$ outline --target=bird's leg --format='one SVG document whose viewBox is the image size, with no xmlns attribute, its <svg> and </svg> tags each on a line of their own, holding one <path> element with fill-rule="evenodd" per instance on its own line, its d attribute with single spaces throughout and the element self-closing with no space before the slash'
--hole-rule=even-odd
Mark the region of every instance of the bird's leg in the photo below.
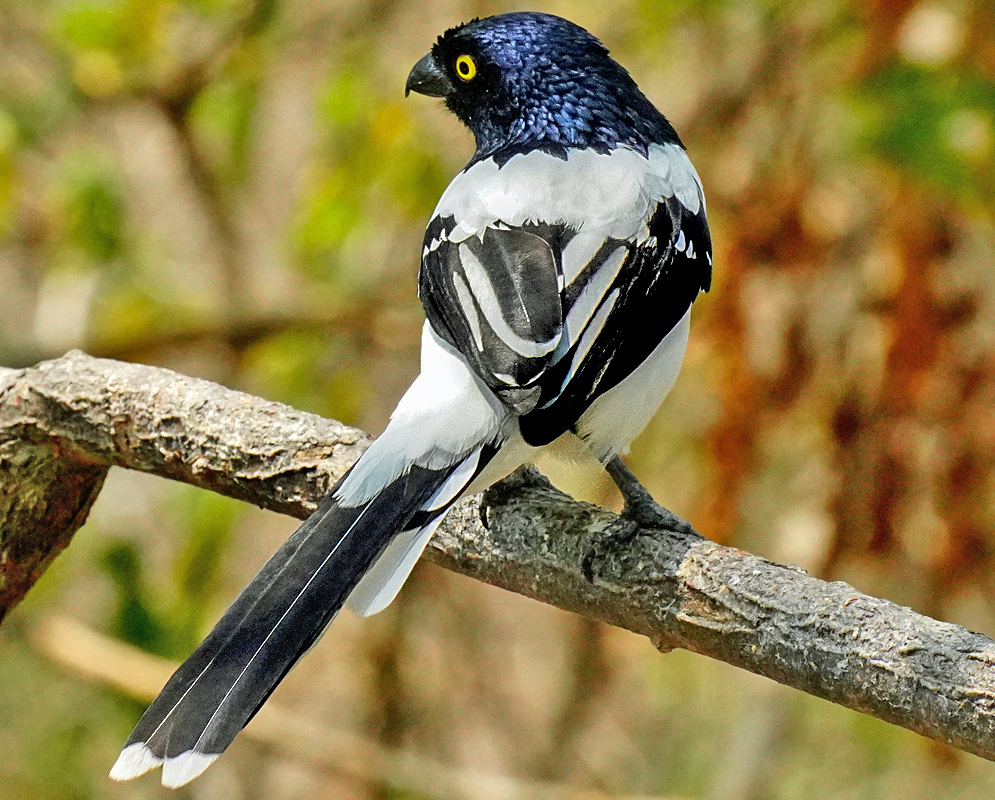
<svg viewBox="0 0 995 800">
<path fill-rule="evenodd" d="M 622 493 L 625 503 L 622 515 L 634 521 L 642 527 L 651 528 L 662 528 L 682 533 L 699 536 L 689 523 L 683 520 L 672 512 L 658 505 L 647 490 L 641 484 L 619 455 L 616 455 L 605 464 L 606 470 Z"/>
</svg>

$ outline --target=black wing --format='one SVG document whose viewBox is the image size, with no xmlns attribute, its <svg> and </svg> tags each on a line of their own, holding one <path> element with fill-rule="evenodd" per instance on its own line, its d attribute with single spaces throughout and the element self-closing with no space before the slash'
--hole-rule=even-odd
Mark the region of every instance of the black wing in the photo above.
<svg viewBox="0 0 995 800">
<path fill-rule="evenodd" d="M 674 197 L 660 199 L 649 223 L 649 237 L 641 243 L 608 238 L 594 244 L 583 267 L 564 277 L 563 252 L 578 232 L 566 226 L 531 223 L 512 229 L 499 223 L 459 243 L 447 239 L 456 226 L 453 217 L 435 217 L 427 229 L 418 292 L 430 322 L 438 334 L 459 350 L 487 385 L 518 415 L 523 438 L 535 447 L 547 444 L 569 429 L 596 398 L 616 385 L 640 365 L 681 319 L 701 290 L 708 290 L 711 279 L 711 243 L 703 206 L 694 214 Z"/>
<path fill-rule="evenodd" d="M 419 294 L 430 322 L 439 335 L 459 350 L 475 371 L 506 404 L 522 415 L 535 407 L 542 392 L 542 378 L 560 342 L 564 319 L 559 286 L 559 253 L 562 248 L 563 226 L 530 225 L 516 228 L 487 227 L 481 236 L 473 236 L 456 243 L 447 238 L 456 226 L 453 217 L 435 217 L 427 229 L 419 280 Z"/>
<path fill-rule="evenodd" d="M 642 244 L 625 243 L 626 256 L 618 275 L 605 290 L 598 311 L 577 341 L 546 373 L 542 394 L 536 408 L 519 420 L 525 441 L 538 446 L 551 441 L 570 428 L 596 398 L 618 384 L 642 363 L 681 319 L 701 291 L 709 291 L 711 280 L 711 241 L 703 207 L 694 215 L 675 197 L 660 200 L 649 224 L 650 237 Z M 564 305 L 571 307 L 578 293 L 571 284 L 564 292 Z M 596 258 L 574 283 L 583 280 L 587 271 L 598 264 Z"/>
</svg>

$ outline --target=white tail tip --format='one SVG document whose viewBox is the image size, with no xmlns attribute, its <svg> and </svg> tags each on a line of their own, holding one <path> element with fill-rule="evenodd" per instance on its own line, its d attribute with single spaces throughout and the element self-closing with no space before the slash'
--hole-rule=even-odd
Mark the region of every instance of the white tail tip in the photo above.
<svg viewBox="0 0 995 800">
<path fill-rule="evenodd" d="M 157 757 L 140 741 L 124 748 L 112 768 L 109 775 L 113 780 L 120 781 L 133 779 L 149 771 L 162 763 L 162 759 Z"/>
<path fill-rule="evenodd" d="M 177 788 L 188 783 L 201 774 L 217 759 L 219 754 L 207 754 L 191 750 L 164 760 L 154 755 L 144 743 L 138 742 L 124 748 L 110 771 L 110 777 L 117 781 L 129 780 L 142 775 L 160 765 L 163 767 L 162 784 L 169 788 Z"/>
<path fill-rule="evenodd" d="M 163 764 L 162 785 L 171 788 L 177 788 L 188 783 L 201 774 L 218 758 L 220 754 L 209 754 L 190 750 L 171 758 L 167 758 Z"/>
</svg>

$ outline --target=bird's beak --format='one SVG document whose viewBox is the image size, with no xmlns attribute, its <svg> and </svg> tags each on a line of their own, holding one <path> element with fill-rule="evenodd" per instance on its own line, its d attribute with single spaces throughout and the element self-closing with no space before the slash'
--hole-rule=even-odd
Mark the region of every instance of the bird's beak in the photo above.
<svg viewBox="0 0 995 800">
<path fill-rule="evenodd" d="M 412 91 L 432 97 L 445 97 L 452 93 L 455 87 L 443 71 L 438 66 L 431 52 L 417 62 L 411 71 L 407 79 L 405 89 L 405 97 Z"/>
</svg>

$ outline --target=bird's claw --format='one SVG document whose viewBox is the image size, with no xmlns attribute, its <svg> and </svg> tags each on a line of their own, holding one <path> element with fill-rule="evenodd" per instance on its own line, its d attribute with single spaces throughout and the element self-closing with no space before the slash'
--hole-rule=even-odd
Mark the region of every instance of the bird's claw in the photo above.
<svg viewBox="0 0 995 800">
<path fill-rule="evenodd" d="M 620 516 L 635 523 L 641 528 L 664 529 L 687 535 L 699 536 L 690 524 L 672 512 L 658 504 L 619 457 L 615 456 L 605 467 L 622 494 L 626 504 Z"/>
</svg>

